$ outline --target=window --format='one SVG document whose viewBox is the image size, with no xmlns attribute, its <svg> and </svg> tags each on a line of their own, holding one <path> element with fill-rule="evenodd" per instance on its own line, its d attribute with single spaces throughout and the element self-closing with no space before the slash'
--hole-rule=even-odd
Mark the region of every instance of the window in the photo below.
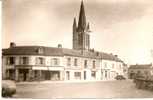
<svg viewBox="0 0 153 100">
<path fill-rule="evenodd" d="M 36 60 L 36 64 L 41 65 L 45 64 L 45 59 L 41 57 L 37 57 Z"/>
<path fill-rule="evenodd" d="M 77 65 L 78 61 L 75 57 L 74 62 L 74 66 L 77 66 L 78 64 Z"/>
<path fill-rule="evenodd" d="M 84 66 L 86 69 L 88 65 L 87 64 L 87 60 L 85 60 L 84 62 Z"/>
<path fill-rule="evenodd" d="M 149 71 L 145 70 L 144 73 L 147 77 L 149 75 Z"/>
<path fill-rule="evenodd" d="M 66 79 L 69 80 L 70 80 L 70 72 L 68 71 L 66 71 Z"/>
<path fill-rule="evenodd" d="M 104 67 L 107 68 L 107 62 L 104 62 Z"/>
<path fill-rule="evenodd" d="M 29 62 L 29 58 L 27 57 L 21 57 L 20 60 L 20 64 L 28 64 Z"/>
<path fill-rule="evenodd" d="M 119 67 L 121 70 L 122 67 L 120 63 Z"/>
<path fill-rule="evenodd" d="M 67 66 L 71 66 L 71 58 L 67 58 Z"/>
<path fill-rule="evenodd" d="M 94 60 L 93 62 L 93 68 L 95 68 L 96 67 L 95 62 Z"/>
<path fill-rule="evenodd" d="M 39 47 L 41 48 L 38 48 L 38 54 L 43 54 L 43 48 Z"/>
<path fill-rule="evenodd" d="M 8 57 L 7 59 L 7 63 L 8 65 L 12 65 L 15 64 L 15 57 Z"/>
<path fill-rule="evenodd" d="M 54 66 L 59 65 L 59 60 L 60 59 L 56 58 L 51 59 L 53 60 L 53 65 L 56 65 Z"/>
<path fill-rule="evenodd" d="M 75 72 L 74 75 L 76 79 L 81 79 L 81 72 Z"/>
<path fill-rule="evenodd" d="M 107 71 L 105 71 L 105 78 L 107 78 Z"/>
<path fill-rule="evenodd" d="M 113 70 L 115 66 L 113 63 L 112 66 Z"/>
<path fill-rule="evenodd" d="M 92 71 L 91 76 L 95 78 L 96 76 L 96 72 L 94 71 Z"/>
</svg>

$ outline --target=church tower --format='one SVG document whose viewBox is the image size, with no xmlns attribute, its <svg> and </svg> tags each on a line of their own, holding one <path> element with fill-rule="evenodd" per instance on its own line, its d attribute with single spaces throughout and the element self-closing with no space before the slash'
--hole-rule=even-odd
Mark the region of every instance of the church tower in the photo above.
<svg viewBox="0 0 153 100">
<path fill-rule="evenodd" d="M 81 4 L 79 16 L 78 24 L 77 26 L 76 19 L 77 18 L 74 18 L 73 27 L 73 49 L 80 50 L 89 50 L 90 48 L 90 37 L 89 32 L 90 34 L 90 29 L 89 22 L 87 25 L 86 19 L 84 7 L 83 1 L 82 0 Z"/>
</svg>

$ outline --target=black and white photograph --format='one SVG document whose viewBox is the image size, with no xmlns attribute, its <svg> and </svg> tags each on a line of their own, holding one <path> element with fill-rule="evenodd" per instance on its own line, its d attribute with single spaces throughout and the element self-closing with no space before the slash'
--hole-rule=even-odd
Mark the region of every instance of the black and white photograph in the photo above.
<svg viewBox="0 0 153 100">
<path fill-rule="evenodd" d="M 1 97 L 4 99 L 78 99 L 137 99 L 149 98 L 153 99 L 153 0 L 1 0 L 1 20 L 2 24 L 1 45 Z"/>
</svg>

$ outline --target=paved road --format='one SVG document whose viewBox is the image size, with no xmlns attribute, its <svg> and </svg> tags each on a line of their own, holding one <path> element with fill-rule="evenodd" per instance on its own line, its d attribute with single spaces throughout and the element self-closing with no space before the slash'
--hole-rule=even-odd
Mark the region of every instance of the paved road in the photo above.
<svg viewBox="0 0 153 100">
<path fill-rule="evenodd" d="M 153 98 L 153 92 L 144 90 L 140 90 L 135 88 L 135 84 L 132 83 L 134 82 L 127 80 L 129 81 L 110 81 L 94 82 L 90 82 L 72 83 L 65 83 L 61 82 L 57 83 L 53 82 L 49 83 L 30 83 L 17 84 L 17 94 L 13 97 L 18 98 L 48 98 L 46 99 L 53 98 L 149 98 Z"/>
</svg>

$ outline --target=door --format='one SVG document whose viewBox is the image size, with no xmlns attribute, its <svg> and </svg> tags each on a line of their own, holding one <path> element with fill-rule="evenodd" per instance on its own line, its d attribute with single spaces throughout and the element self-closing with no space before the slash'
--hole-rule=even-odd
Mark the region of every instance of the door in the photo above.
<svg viewBox="0 0 153 100">
<path fill-rule="evenodd" d="M 50 80 L 51 74 L 50 76 L 50 71 L 45 71 L 45 80 Z"/>
<path fill-rule="evenodd" d="M 86 80 L 86 76 L 87 72 L 85 70 L 84 72 L 84 80 Z"/>
<path fill-rule="evenodd" d="M 66 79 L 69 80 L 70 80 L 70 72 L 68 71 L 66 71 Z"/>
<path fill-rule="evenodd" d="M 22 81 L 27 81 L 28 79 L 28 69 L 19 69 L 19 74 L 21 82 Z"/>
</svg>

